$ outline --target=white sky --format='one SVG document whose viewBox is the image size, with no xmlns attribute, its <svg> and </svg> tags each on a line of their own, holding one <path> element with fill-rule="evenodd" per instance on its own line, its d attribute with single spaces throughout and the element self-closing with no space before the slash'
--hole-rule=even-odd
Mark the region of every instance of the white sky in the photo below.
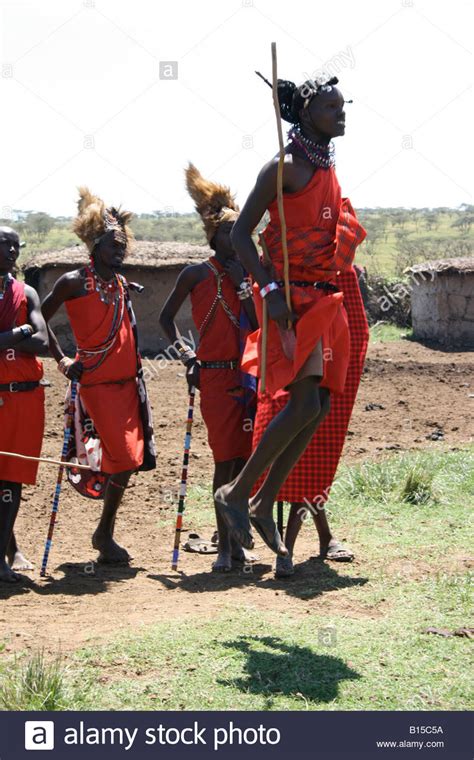
<svg viewBox="0 0 474 760">
<path fill-rule="evenodd" d="M 189 159 L 204 173 L 231 186 L 242 204 L 262 164 L 277 151 L 277 137 L 270 89 L 252 73 L 258 69 L 271 79 L 270 41 L 278 42 L 279 76 L 300 82 L 344 50 L 347 57 L 339 72 L 340 88 L 356 102 L 347 106 L 347 136 L 336 140 L 337 168 L 344 195 L 349 195 L 355 206 L 454 206 L 471 201 L 472 129 L 469 2 L 462 0 L 330 0 L 323 2 L 296 0 L 178 0 L 163 2 L 141 0 L 0 0 L 2 27 L 1 73 L 2 133 L 0 216 L 12 208 L 42 210 L 55 214 L 73 215 L 77 185 L 85 183 L 111 203 L 122 203 L 135 212 L 193 210 L 183 186 L 183 169 Z M 159 61 L 178 61 L 178 81 L 159 80 Z"/>
</svg>

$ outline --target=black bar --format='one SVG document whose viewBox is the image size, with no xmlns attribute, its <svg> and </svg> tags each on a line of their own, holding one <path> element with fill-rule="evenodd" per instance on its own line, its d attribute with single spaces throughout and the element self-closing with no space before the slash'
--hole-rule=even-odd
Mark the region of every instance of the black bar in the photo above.
<svg viewBox="0 0 474 760">
<path fill-rule="evenodd" d="M 183 758 L 215 758 L 256 760 L 260 758 L 318 760 L 369 760 L 417 758 L 429 758 L 435 760 L 473 760 L 472 717 L 466 712 L 168 712 L 150 712 L 108 712 L 0 713 L 0 760 L 20 760 L 33 757 L 25 747 L 26 733 L 33 745 L 49 752 L 43 757 L 61 760 L 88 758 L 162 758 L 179 760 Z M 53 722 L 54 748 L 44 746 L 52 726 L 40 727 L 43 721 Z M 398 742 L 398 747 L 378 746 L 376 742 Z"/>
</svg>

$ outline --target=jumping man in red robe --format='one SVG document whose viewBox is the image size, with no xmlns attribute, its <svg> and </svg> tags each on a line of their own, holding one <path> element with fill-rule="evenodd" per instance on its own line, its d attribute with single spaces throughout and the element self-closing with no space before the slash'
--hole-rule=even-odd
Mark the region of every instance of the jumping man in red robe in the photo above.
<svg viewBox="0 0 474 760">
<path fill-rule="evenodd" d="M 288 392 L 288 402 L 268 426 L 257 447 L 237 478 L 216 490 L 215 499 L 222 516 L 243 546 L 251 547 L 250 522 L 273 552 L 285 558 L 288 553 L 273 519 L 273 505 L 281 487 L 329 411 L 331 394 L 343 394 L 350 353 L 350 340 L 347 317 L 339 284 L 340 274 L 351 266 L 356 247 L 365 236 L 348 199 L 343 199 L 335 173 L 331 138 L 345 134 L 344 100 L 335 78 L 325 83 L 310 81 L 299 87 L 281 79 L 278 86 L 281 115 L 293 125 L 285 152 L 283 175 L 284 207 L 287 229 L 292 310 L 288 308 L 283 295 L 283 259 L 281 229 L 276 200 L 277 156 L 264 166 L 232 232 L 232 242 L 244 266 L 254 277 L 257 314 L 261 323 L 262 303 L 265 297 L 270 318 L 268 328 L 266 390 L 272 394 Z M 243 368 L 261 374 L 262 338 L 260 329 L 250 337 L 242 364 Z M 271 218 L 263 234 L 271 262 L 271 268 L 260 260 L 251 234 L 267 209 Z M 254 486 L 265 470 L 267 474 L 257 493 L 251 496 Z"/>
</svg>

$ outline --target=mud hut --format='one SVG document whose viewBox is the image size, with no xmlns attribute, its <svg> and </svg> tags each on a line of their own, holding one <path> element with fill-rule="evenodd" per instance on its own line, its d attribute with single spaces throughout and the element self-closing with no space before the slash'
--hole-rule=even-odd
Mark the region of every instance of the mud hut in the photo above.
<svg viewBox="0 0 474 760">
<path fill-rule="evenodd" d="M 162 352 L 169 344 L 162 334 L 158 322 L 158 315 L 179 273 L 186 265 L 199 262 L 208 258 L 211 252 L 209 248 L 185 243 L 136 241 L 132 251 L 126 259 L 123 272 L 127 279 L 138 282 L 144 286 L 142 294 L 132 293 L 132 298 L 139 328 L 140 347 L 143 353 L 154 356 Z M 42 252 L 27 260 L 23 266 L 25 281 L 37 290 L 42 300 L 56 281 L 63 274 L 87 263 L 88 255 L 85 246 L 79 245 L 56 251 Z M 51 323 L 64 351 L 71 355 L 74 351 L 75 344 L 63 306 L 53 319 Z M 177 320 L 177 324 L 183 336 L 188 337 L 190 332 L 196 337 L 191 315 L 189 298 L 182 308 Z"/>
<path fill-rule="evenodd" d="M 427 262 L 416 265 L 407 270 L 411 278 L 412 284 L 411 295 L 413 328 L 415 337 L 422 339 L 435 341 L 443 345 L 470 348 L 474 347 L 474 258 L 458 258 Z"/>
</svg>

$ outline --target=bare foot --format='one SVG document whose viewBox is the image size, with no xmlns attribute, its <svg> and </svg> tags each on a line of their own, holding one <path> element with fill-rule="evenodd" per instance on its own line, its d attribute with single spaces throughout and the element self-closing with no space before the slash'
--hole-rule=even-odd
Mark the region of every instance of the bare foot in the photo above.
<svg viewBox="0 0 474 760">
<path fill-rule="evenodd" d="M 232 549 L 231 556 L 233 561 L 242 563 L 243 564 L 247 564 L 258 561 L 260 559 L 259 555 L 253 553 L 245 549 L 233 539 L 231 539 L 231 543 Z"/>
<path fill-rule="evenodd" d="M 116 543 L 110 534 L 100 533 L 96 530 L 92 538 L 92 544 L 93 548 L 99 551 L 99 555 L 98 562 L 105 564 L 127 564 L 130 562 L 131 558 L 127 551 Z"/>
<path fill-rule="evenodd" d="M 277 556 L 276 560 L 275 571 L 275 578 L 286 578 L 292 576 L 295 572 L 293 563 L 292 558 L 290 554 L 286 556 Z"/>
<path fill-rule="evenodd" d="M 245 548 L 252 549 L 254 544 L 249 521 L 248 510 L 248 499 L 236 499 L 232 496 L 230 484 L 227 484 L 217 489 L 214 495 L 215 504 L 220 514 L 225 521 L 234 539 Z"/>
<path fill-rule="evenodd" d="M 10 566 L 13 571 L 20 571 L 33 570 L 34 568 L 33 564 L 18 550 L 15 553 L 11 561 L 10 562 Z"/>
<path fill-rule="evenodd" d="M 0 562 L 0 582 L 11 583 L 11 584 L 21 582 L 21 577 L 11 569 L 5 560 L 2 561 L 4 562 Z"/>
<path fill-rule="evenodd" d="M 273 502 L 269 503 L 265 503 L 262 501 L 250 500 L 249 516 L 250 522 L 267 546 L 276 554 L 283 557 L 288 555 L 288 551 L 279 533 L 275 522 L 273 518 Z"/>
<path fill-rule="evenodd" d="M 229 551 L 219 551 L 217 558 L 212 565 L 212 571 L 216 573 L 225 573 L 229 572 L 232 568 L 232 560 L 231 555 Z"/>
</svg>

